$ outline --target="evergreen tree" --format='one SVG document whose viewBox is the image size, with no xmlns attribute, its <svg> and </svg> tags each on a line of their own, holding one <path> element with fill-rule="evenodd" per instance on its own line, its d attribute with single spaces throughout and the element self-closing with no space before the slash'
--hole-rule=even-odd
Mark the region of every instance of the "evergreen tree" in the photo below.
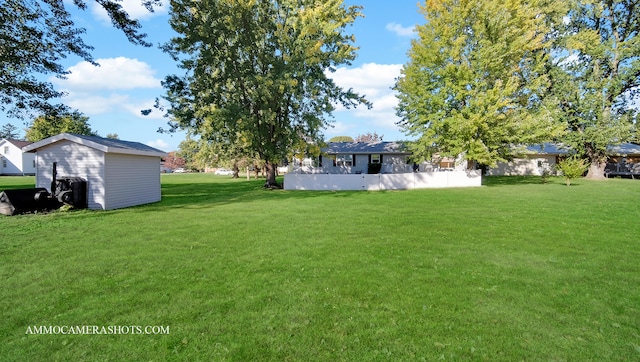
<svg viewBox="0 0 640 362">
<path fill-rule="evenodd" d="M 8 124 L 3 125 L 1 129 L 0 130 L 0 139 L 16 139 L 19 135 L 19 128 L 14 125 L 10 123 L 6 123 Z"/>
</svg>

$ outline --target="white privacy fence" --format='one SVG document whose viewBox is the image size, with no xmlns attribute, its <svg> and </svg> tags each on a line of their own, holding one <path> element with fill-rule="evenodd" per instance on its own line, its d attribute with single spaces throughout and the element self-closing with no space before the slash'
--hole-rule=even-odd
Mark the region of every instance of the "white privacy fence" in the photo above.
<svg viewBox="0 0 640 362">
<path fill-rule="evenodd" d="M 481 170 L 467 170 L 465 171 L 435 172 L 426 172 L 391 174 L 295 174 L 291 173 L 284 176 L 284 189 L 289 190 L 388 190 L 432 188 L 465 187 L 481 187 Z"/>
</svg>

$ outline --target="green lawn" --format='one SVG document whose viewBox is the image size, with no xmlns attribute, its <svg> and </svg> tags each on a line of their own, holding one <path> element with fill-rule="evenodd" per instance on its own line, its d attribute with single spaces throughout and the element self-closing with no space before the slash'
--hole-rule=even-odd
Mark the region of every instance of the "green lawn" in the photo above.
<svg viewBox="0 0 640 362">
<path fill-rule="evenodd" d="M 4 361 L 62 360 L 247 361 L 255 360 L 340 361 L 486 360 L 491 361 L 640 361 L 640 182 L 631 180 L 580 181 L 568 188 L 560 178 L 542 185 L 537 178 L 489 178 L 481 188 L 371 192 L 265 191 L 260 180 L 235 180 L 206 174 L 162 175 L 162 203 L 106 212 L 72 211 L 0 218 L 0 357 Z M 71 335 L 25 334 L 31 326 L 169 326 L 170 334 Z M 0 189 L 34 186 L 34 178 L 0 177 Z"/>
</svg>

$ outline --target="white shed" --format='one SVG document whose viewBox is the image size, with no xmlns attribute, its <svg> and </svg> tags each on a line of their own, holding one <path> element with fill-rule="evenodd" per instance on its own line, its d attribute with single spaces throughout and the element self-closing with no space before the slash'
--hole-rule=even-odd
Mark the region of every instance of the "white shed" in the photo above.
<svg viewBox="0 0 640 362">
<path fill-rule="evenodd" d="M 23 152 L 36 152 L 36 187 L 42 187 L 50 190 L 53 174 L 53 165 L 55 161 L 58 177 L 81 177 L 87 181 L 88 208 L 96 210 L 108 210 L 161 201 L 160 170 L 161 157 L 165 157 L 167 153 L 140 143 L 92 136 L 63 133 L 23 147 Z"/>
</svg>

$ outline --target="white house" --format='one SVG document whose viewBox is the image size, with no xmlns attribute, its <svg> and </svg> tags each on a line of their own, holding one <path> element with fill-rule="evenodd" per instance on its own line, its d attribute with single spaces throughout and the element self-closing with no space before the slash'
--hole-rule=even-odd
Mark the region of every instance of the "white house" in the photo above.
<svg viewBox="0 0 640 362">
<path fill-rule="evenodd" d="M 413 163 L 411 159 L 412 154 L 403 143 L 397 142 L 334 142 L 321 149 L 321 155 L 316 159 L 307 159 L 284 176 L 284 188 L 288 190 L 365 190 L 369 191 L 426 188 L 461 187 L 474 187 L 481 186 L 481 172 L 466 169 L 466 164 L 450 158 L 419 165 Z"/>
<path fill-rule="evenodd" d="M 490 176 L 541 176 L 545 170 L 552 173 L 560 159 L 569 155 L 571 151 L 567 148 L 560 144 L 549 143 L 545 143 L 541 145 L 527 146 L 525 151 L 521 157 L 515 158 L 509 163 L 499 162 L 496 167 L 487 169 L 486 174 Z"/>
<path fill-rule="evenodd" d="M 569 156 L 575 152 L 566 145 L 551 143 L 545 143 L 541 145 L 527 146 L 522 156 L 515 158 L 510 162 L 506 163 L 500 163 L 494 168 L 487 169 L 487 175 L 494 176 L 513 176 L 517 175 L 536 176 L 541 176 L 544 170 L 557 173 L 556 167 L 559 161 Z M 640 163 L 640 145 L 632 143 L 622 143 L 624 144 L 609 145 L 607 148 L 608 159 L 605 173 L 612 175 L 619 174 L 623 175 L 630 172 L 630 166 Z"/>
<path fill-rule="evenodd" d="M 23 147 L 23 152 L 36 152 L 36 187 L 43 187 L 50 191 L 53 174 L 53 165 L 55 161 L 58 177 L 81 177 L 87 181 L 88 208 L 107 210 L 161 201 L 160 174 L 161 157 L 167 156 L 165 152 L 140 143 L 90 136 L 63 133 Z"/>
<path fill-rule="evenodd" d="M 397 142 L 331 142 L 326 145 L 328 146 L 321 149 L 321 155 L 314 159 L 308 158 L 302 161 L 300 165 L 294 165 L 302 168 L 294 168 L 293 172 L 335 174 L 366 174 L 370 165 L 380 165 L 380 172 L 385 173 L 395 173 L 412 172 L 412 165 L 408 159 L 412 153 L 405 148 L 404 144 Z"/>
<path fill-rule="evenodd" d="M 34 175 L 36 171 L 35 159 L 35 155 L 31 153 L 24 153 L 22 150 L 23 147 L 31 144 L 31 142 L 12 139 L 0 139 L 0 175 Z"/>
</svg>

